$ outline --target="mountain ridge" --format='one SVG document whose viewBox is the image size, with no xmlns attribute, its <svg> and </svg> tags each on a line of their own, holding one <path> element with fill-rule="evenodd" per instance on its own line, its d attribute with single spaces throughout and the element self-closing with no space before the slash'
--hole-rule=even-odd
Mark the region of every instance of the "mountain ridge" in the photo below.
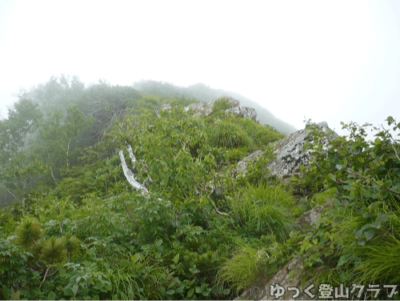
<svg viewBox="0 0 400 301">
<path fill-rule="evenodd" d="M 172 97 L 181 96 L 196 99 L 204 103 L 207 103 L 213 100 L 223 97 L 231 97 L 241 102 L 241 105 L 253 108 L 257 111 L 257 119 L 261 121 L 263 124 L 267 124 L 273 127 L 279 131 L 286 134 L 290 134 L 298 130 L 288 123 L 276 117 L 267 109 L 256 102 L 238 93 L 221 89 L 214 89 L 202 83 L 198 83 L 184 87 L 177 86 L 173 84 L 164 82 L 159 82 L 151 80 L 146 80 L 134 83 L 133 87 L 139 91 L 160 96 L 167 96 Z"/>
</svg>

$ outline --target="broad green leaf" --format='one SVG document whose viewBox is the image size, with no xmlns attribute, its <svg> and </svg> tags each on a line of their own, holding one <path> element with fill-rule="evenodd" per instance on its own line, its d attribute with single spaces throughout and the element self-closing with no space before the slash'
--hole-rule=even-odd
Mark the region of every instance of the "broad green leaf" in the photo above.
<svg viewBox="0 0 400 301">
<path fill-rule="evenodd" d="M 192 288 L 188 291 L 187 296 L 189 298 L 191 298 L 192 297 L 194 293 L 194 289 Z"/>
<path fill-rule="evenodd" d="M 357 238 L 361 238 L 363 231 L 364 230 L 359 229 L 361 230 L 359 230 L 355 233 L 355 237 Z"/>
<path fill-rule="evenodd" d="M 336 182 L 336 176 L 331 173 L 327 176 L 333 181 Z"/>
<path fill-rule="evenodd" d="M 56 297 L 55 293 L 51 291 L 48 295 L 47 300 L 56 300 Z"/>
<path fill-rule="evenodd" d="M 74 284 L 72 288 L 73 296 L 77 296 L 76 295 L 79 289 L 79 286 L 76 284 Z"/>
<path fill-rule="evenodd" d="M 135 254 L 131 256 L 131 261 L 134 263 L 138 262 L 141 258 L 142 260 L 143 255 L 140 253 L 135 253 Z"/>
<path fill-rule="evenodd" d="M 103 283 L 101 281 L 97 281 L 95 285 L 95 288 L 99 290 L 101 290 L 103 286 Z"/>
<path fill-rule="evenodd" d="M 337 266 L 338 267 L 339 267 L 346 263 L 348 259 L 348 256 L 346 255 L 342 255 L 339 259 Z"/>
<path fill-rule="evenodd" d="M 71 288 L 64 288 L 63 290 L 65 295 L 70 296 L 74 296 L 74 293 Z"/>
<path fill-rule="evenodd" d="M 358 245 L 362 245 L 361 246 L 365 245 L 366 241 L 365 239 L 362 239 L 358 240 Z"/>
<path fill-rule="evenodd" d="M 179 253 L 173 258 L 173 261 L 176 265 L 179 261 Z"/>
<path fill-rule="evenodd" d="M 378 217 L 376 219 L 375 223 L 380 223 L 384 221 L 385 221 L 390 218 L 390 216 L 386 214 L 379 213 Z"/>
<path fill-rule="evenodd" d="M 377 229 L 369 229 L 365 231 L 364 230 L 365 237 L 367 241 L 373 238 L 374 234 L 376 233 Z"/>
</svg>

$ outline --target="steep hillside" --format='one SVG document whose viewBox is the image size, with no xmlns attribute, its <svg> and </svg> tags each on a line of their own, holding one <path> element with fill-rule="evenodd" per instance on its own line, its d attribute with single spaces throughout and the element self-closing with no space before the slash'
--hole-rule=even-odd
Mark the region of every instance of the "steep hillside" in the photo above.
<svg viewBox="0 0 400 301">
<path fill-rule="evenodd" d="M 0 203 L 8 205 L 0 209 L 0 299 L 118 299 L 232 299 L 241 294 L 244 299 L 291 298 L 289 291 L 271 290 L 271 285 L 293 286 L 301 290 L 301 298 L 311 299 L 310 293 L 318 295 L 317 285 L 326 284 L 335 299 L 355 282 L 359 285 L 384 284 L 376 295 L 371 291 L 349 293 L 347 299 L 396 299 L 393 290 L 399 282 L 398 251 L 400 247 L 400 143 L 386 130 L 376 129 L 376 140 L 371 144 L 366 141 L 368 125 L 343 124 L 350 133 L 348 138 L 333 134 L 326 123 L 316 125 L 309 121 L 307 128 L 286 136 L 269 125 L 262 125 L 238 110 L 238 100 L 222 97 L 206 106 L 187 96 L 150 95 L 130 87 L 112 86 L 103 82 L 86 87 L 77 80 L 60 77 L 23 93 L 6 120 L 0 120 Z M 400 129 L 400 124 L 390 116 L 386 121 L 394 131 Z"/>
</svg>

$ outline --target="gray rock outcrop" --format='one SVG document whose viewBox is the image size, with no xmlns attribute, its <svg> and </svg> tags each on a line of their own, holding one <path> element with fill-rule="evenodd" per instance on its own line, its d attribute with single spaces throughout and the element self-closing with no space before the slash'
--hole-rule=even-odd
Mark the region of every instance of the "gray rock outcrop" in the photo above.
<svg viewBox="0 0 400 301">
<path fill-rule="evenodd" d="M 238 162 L 236 167 L 235 172 L 240 172 L 247 173 L 247 168 L 248 164 L 259 158 L 263 153 L 264 152 L 260 150 L 256 150 L 258 151 L 255 151 L 248 156 L 246 157 L 242 160 Z"/>
<path fill-rule="evenodd" d="M 255 109 L 247 107 L 243 107 L 237 106 L 236 107 L 225 110 L 226 113 L 232 113 L 244 118 L 250 118 L 256 121 L 257 114 Z"/>
<path fill-rule="evenodd" d="M 235 298 L 233 301 L 250 300 L 273 301 L 279 300 L 282 301 L 300 301 L 311 300 L 310 295 L 308 295 L 303 291 L 311 284 L 307 282 L 303 285 L 301 285 L 301 276 L 303 272 L 303 263 L 298 259 L 293 259 L 288 263 L 264 286 L 263 291 L 261 286 L 253 293 L 251 298 L 247 296 L 247 291 L 243 293 L 240 297 Z M 309 290 L 314 296 L 316 293 L 316 289 L 314 288 Z M 281 291 L 274 291 L 271 289 L 281 287 Z M 300 291 L 293 290 L 289 290 L 289 288 L 298 288 Z"/>
<path fill-rule="evenodd" d="M 301 164 L 307 166 L 310 159 L 310 155 L 308 151 L 304 153 L 303 148 L 305 141 L 312 141 L 312 136 L 310 136 L 311 130 L 299 130 L 284 138 L 278 141 L 275 146 L 275 151 L 276 159 L 270 163 L 268 167 L 271 175 L 276 175 L 281 178 L 287 177 L 294 173 L 299 172 Z M 322 122 L 317 125 L 323 133 L 326 133 L 325 139 L 323 139 L 322 143 L 327 144 L 331 140 L 337 137 L 337 134 L 330 130 L 326 122 Z"/>
<path fill-rule="evenodd" d="M 257 114 L 255 109 L 247 107 L 241 107 L 239 101 L 234 99 L 230 97 L 225 98 L 230 106 L 225 112 L 232 113 L 245 118 L 250 118 L 256 121 Z M 213 113 L 213 109 L 214 103 L 219 99 L 217 99 L 207 103 L 194 103 L 189 105 L 184 108 L 184 111 L 194 110 L 194 117 L 203 115 L 208 116 Z"/>
<path fill-rule="evenodd" d="M 194 103 L 185 107 L 184 110 L 185 111 L 193 110 L 195 112 L 193 116 L 195 117 L 205 115 L 205 116 L 209 116 L 212 112 L 212 106 L 207 105 L 209 104 L 199 103 Z"/>
<path fill-rule="evenodd" d="M 312 141 L 313 138 L 310 136 L 311 130 L 300 130 L 276 142 L 275 147 L 275 153 L 276 159 L 271 162 L 268 167 L 271 176 L 277 176 L 280 178 L 285 178 L 300 171 L 300 167 L 303 163 L 306 167 L 311 159 L 309 152 L 304 152 L 303 148 L 305 141 Z M 242 160 L 238 162 L 235 172 L 240 172 L 247 173 L 247 165 L 260 157 L 263 153 L 263 151 L 259 150 L 254 152 Z M 326 144 L 338 135 L 330 130 L 326 122 L 322 122 L 317 125 L 323 133 L 326 133 L 325 138 L 320 142 Z"/>
<path fill-rule="evenodd" d="M 165 110 L 170 112 L 171 110 L 171 104 L 162 104 L 161 106 L 160 104 L 160 109 L 161 111 L 165 111 Z"/>
<path fill-rule="evenodd" d="M 325 207 L 325 205 L 321 205 L 303 213 L 298 219 L 298 221 L 301 227 L 305 227 L 312 224 L 319 218 L 320 214 L 320 213 Z"/>
</svg>

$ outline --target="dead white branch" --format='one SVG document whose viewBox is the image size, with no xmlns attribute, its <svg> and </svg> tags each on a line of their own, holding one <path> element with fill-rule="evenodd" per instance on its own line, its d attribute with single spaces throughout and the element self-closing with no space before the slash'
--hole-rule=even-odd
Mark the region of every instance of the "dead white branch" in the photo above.
<svg viewBox="0 0 400 301">
<path fill-rule="evenodd" d="M 129 156 L 131 159 L 132 165 L 135 166 L 136 159 L 133 153 L 133 151 L 131 145 L 127 143 L 127 148 L 129 155 Z"/>
<path fill-rule="evenodd" d="M 148 189 L 138 182 L 136 180 L 134 174 L 128 167 L 125 160 L 124 155 L 122 150 L 120 150 L 119 154 L 123 170 L 125 176 L 127 180 L 131 185 L 133 187 L 138 190 L 142 190 L 143 195 L 148 193 Z M 128 151 L 129 153 L 129 150 L 131 155 L 132 153 L 133 158 L 131 157 L 132 162 L 136 161 L 136 160 L 133 154 L 132 149 L 129 144 Z"/>
</svg>

